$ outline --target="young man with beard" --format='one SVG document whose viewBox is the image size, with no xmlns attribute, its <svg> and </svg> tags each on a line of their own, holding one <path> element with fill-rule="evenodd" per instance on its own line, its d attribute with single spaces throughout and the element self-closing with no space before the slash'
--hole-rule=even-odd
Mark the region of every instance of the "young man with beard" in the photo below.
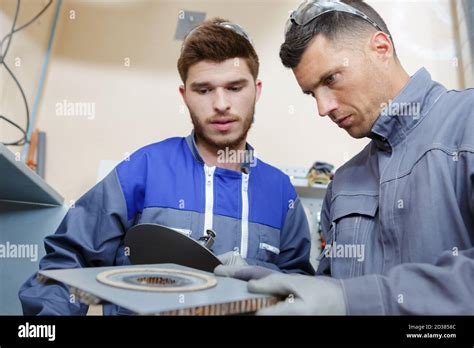
<svg viewBox="0 0 474 348">
<path fill-rule="evenodd" d="M 178 63 L 178 69 L 183 82 L 179 90 L 189 110 L 194 128 L 193 133 L 185 138 L 172 138 L 140 148 L 128 160 L 121 163 L 103 180 L 77 201 L 75 208 L 70 209 L 55 234 L 44 239 L 47 254 L 40 262 L 40 269 L 72 268 L 123 265 L 130 263 L 124 251 L 123 238 L 129 228 L 138 223 L 156 223 L 190 233 L 190 238 L 199 239 L 210 228 L 218 234 L 213 249 L 225 264 L 247 264 L 289 273 L 315 274 L 309 261 L 310 239 L 308 223 L 300 202 L 287 176 L 275 168 L 251 156 L 244 156 L 244 162 L 226 160 L 222 153 L 248 153 L 254 150 L 245 141 L 253 120 L 255 105 L 261 93 L 262 84 L 257 78 L 259 65 L 257 56 L 248 36 L 238 25 L 219 19 L 206 22 L 192 31 L 184 41 Z M 85 314 L 88 306 L 78 303 L 70 303 L 68 291 L 63 284 L 40 285 L 33 276 L 22 287 L 19 294 L 25 314 Z M 104 314 L 127 313 L 115 305 L 104 305 Z"/>
</svg>

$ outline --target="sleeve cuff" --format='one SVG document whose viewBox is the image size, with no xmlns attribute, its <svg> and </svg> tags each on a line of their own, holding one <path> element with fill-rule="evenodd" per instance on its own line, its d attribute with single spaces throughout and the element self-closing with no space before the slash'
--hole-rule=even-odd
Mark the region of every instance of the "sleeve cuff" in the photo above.
<svg viewBox="0 0 474 348">
<path fill-rule="evenodd" d="M 377 277 L 376 275 L 369 275 L 346 279 L 341 280 L 342 285 L 346 302 L 347 315 L 385 315 L 382 297 Z"/>
</svg>

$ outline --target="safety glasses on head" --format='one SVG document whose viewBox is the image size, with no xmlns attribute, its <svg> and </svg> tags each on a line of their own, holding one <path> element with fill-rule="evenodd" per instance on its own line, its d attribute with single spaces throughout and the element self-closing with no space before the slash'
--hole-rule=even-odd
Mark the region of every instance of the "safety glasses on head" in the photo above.
<svg viewBox="0 0 474 348">
<path fill-rule="evenodd" d="M 231 30 L 243 37 L 252 45 L 253 45 L 252 39 L 251 38 L 240 25 L 230 22 L 220 22 L 214 24 Z M 186 36 L 185 40 L 191 36 L 194 31 L 198 29 L 200 25 L 191 30 Z"/>
<path fill-rule="evenodd" d="M 250 37 L 244 30 L 240 25 L 234 23 L 228 22 L 222 22 L 217 24 L 220 26 L 232 30 L 243 37 L 252 44 L 252 40 Z"/>
<path fill-rule="evenodd" d="M 354 15 L 363 19 L 372 25 L 378 30 L 384 32 L 376 22 L 371 19 L 364 13 L 347 4 L 338 1 L 316 0 L 306 0 L 295 10 L 291 14 L 286 24 L 285 31 L 285 36 L 293 25 L 297 25 L 302 26 L 306 25 L 323 14 L 331 12 L 342 12 Z"/>
</svg>

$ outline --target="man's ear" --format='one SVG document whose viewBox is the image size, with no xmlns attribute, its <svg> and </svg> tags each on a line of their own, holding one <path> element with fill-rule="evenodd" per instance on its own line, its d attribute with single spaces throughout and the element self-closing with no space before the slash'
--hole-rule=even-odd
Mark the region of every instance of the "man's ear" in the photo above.
<svg viewBox="0 0 474 348">
<path fill-rule="evenodd" d="M 385 32 L 378 31 L 371 37 L 369 45 L 370 45 L 372 51 L 376 53 L 378 57 L 383 58 L 381 59 L 386 60 L 393 57 L 393 45 L 388 34 L 384 33 Z"/>
<path fill-rule="evenodd" d="M 183 100 L 185 100 L 186 92 L 185 86 L 184 85 L 180 85 L 179 87 L 179 91 L 181 95 L 183 98 Z"/>
<path fill-rule="evenodd" d="M 256 101 L 258 101 L 260 97 L 262 90 L 262 81 L 257 79 L 255 83 L 256 87 Z"/>
</svg>

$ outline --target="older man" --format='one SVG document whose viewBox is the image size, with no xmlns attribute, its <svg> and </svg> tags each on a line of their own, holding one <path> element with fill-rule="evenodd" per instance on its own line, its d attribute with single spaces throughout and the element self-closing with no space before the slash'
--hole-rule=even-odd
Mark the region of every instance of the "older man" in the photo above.
<svg viewBox="0 0 474 348">
<path fill-rule="evenodd" d="M 317 277 L 282 275 L 273 275 L 249 282 L 249 289 L 256 292 L 289 295 L 289 299 L 261 312 L 265 314 L 474 314 L 474 90 L 450 91 L 432 79 L 424 68 L 409 77 L 397 57 L 392 37 L 384 21 L 374 9 L 363 1 L 306 1 L 291 15 L 280 54 L 283 64 L 292 70 L 302 91 L 315 99 L 319 115 L 328 118 L 354 138 L 368 137 L 372 140 L 363 150 L 339 169 L 328 188 L 322 211 L 322 230 L 328 246 L 321 255 Z M 363 258 L 352 250 L 364 250 Z M 252 277 L 248 268 L 244 278 Z"/>
</svg>

